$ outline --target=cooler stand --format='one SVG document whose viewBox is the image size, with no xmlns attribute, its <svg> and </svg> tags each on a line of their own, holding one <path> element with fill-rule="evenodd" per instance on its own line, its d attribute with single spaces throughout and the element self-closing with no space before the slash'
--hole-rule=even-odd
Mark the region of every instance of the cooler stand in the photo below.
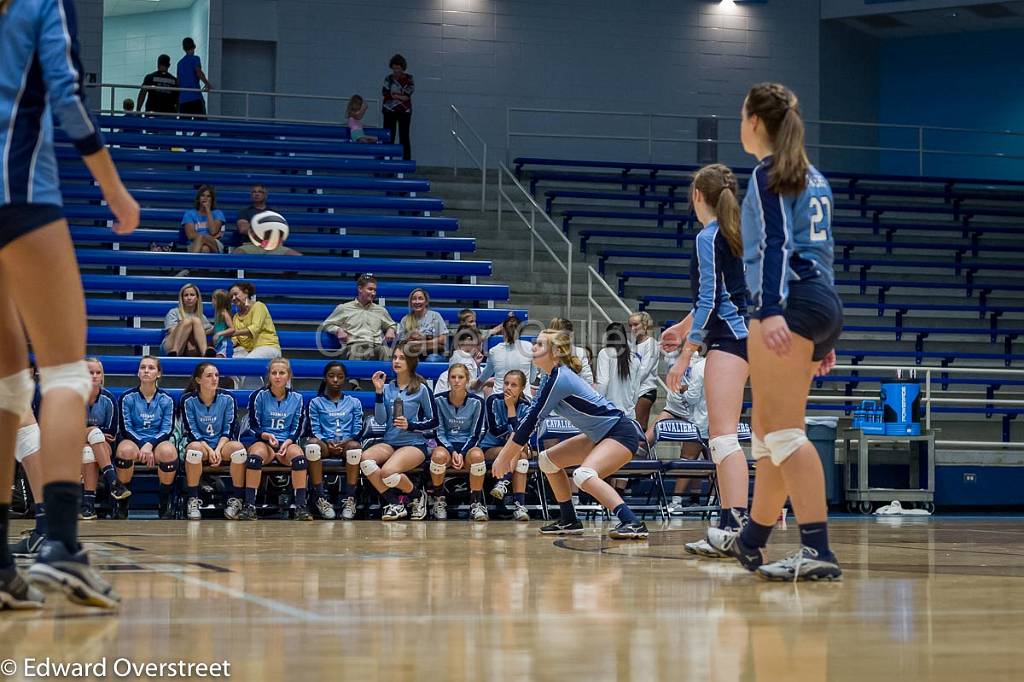
<svg viewBox="0 0 1024 682">
<path fill-rule="evenodd" d="M 859 429 L 846 429 L 844 433 L 844 445 L 845 455 L 844 472 L 847 508 L 850 512 L 859 511 L 864 514 L 871 514 L 873 502 L 888 502 L 895 500 L 917 503 L 930 512 L 934 512 L 935 470 L 935 431 L 931 430 L 919 435 L 898 436 L 865 434 Z M 918 449 L 916 453 L 912 451 L 909 460 L 910 469 L 907 488 L 869 488 L 869 454 L 871 444 L 912 444 Z M 919 449 L 922 442 L 925 446 L 926 488 L 917 487 L 922 480 L 920 466 Z M 851 455 L 853 440 L 857 441 L 856 458 Z M 853 472 L 854 462 L 857 466 L 856 481 Z"/>
</svg>

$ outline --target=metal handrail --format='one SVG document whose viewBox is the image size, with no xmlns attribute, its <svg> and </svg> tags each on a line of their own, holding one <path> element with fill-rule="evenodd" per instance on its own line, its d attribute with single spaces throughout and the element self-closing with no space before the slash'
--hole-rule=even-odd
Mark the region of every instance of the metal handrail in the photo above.
<svg viewBox="0 0 1024 682">
<path fill-rule="evenodd" d="M 573 244 L 523 186 L 519 182 L 504 164 L 498 163 L 497 229 L 500 233 L 502 227 L 503 201 L 508 203 L 510 208 L 523 222 L 530 231 L 530 270 L 534 271 L 535 240 L 539 240 L 552 258 L 566 273 L 567 277 L 565 318 L 570 319 L 572 310 L 573 252 Z M 564 261 L 559 257 L 537 229 L 536 220 L 538 213 L 554 231 L 566 246 L 566 257 Z M 503 188 L 505 176 L 521 194 L 519 198 L 526 201 L 530 209 L 529 220 Z"/>
<path fill-rule="evenodd" d="M 486 194 L 488 151 L 488 147 L 486 142 L 458 110 L 455 105 L 450 105 L 451 119 L 450 133 L 453 138 L 473 161 L 481 172 L 481 182 L 480 211 L 484 212 L 486 208 Z M 479 160 L 470 148 L 458 133 L 458 125 L 460 121 L 482 146 L 481 158 Z M 453 175 L 458 175 L 458 155 L 457 150 L 453 160 Z"/>
</svg>

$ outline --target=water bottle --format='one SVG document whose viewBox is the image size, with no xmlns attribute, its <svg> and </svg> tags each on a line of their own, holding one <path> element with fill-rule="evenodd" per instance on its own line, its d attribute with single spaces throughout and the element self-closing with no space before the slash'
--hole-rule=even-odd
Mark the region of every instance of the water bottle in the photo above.
<svg viewBox="0 0 1024 682">
<path fill-rule="evenodd" d="M 404 417 L 404 404 L 401 398 L 397 397 L 394 401 L 393 408 L 393 418 L 396 419 Z"/>
</svg>

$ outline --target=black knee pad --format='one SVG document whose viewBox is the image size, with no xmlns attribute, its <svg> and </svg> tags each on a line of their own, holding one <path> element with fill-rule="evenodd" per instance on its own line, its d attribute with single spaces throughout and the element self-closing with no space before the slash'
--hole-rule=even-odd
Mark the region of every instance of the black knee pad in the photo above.
<svg viewBox="0 0 1024 682">
<path fill-rule="evenodd" d="M 178 468 L 178 461 L 171 461 L 169 462 L 158 462 L 157 465 L 160 471 L 167 472 L 177 472 Z"/>
<path fill-rule="evenodd" d="M 293 459 L 291 463 L 291 467 L 293 471 L 304 471 L 308 469 L 308 459 L 304 456 L 300 456 Z"/>
<path fill-rule="evenodd" d="M 248 455 L 246 462 L 246 469 L 250 470 L 254 470 L 258 471 L 262 469 L 263 463 L 262 458 L 258 456 L 254 455 Z"/>
<path fill-rule="evenodd" d="M 114 467 L 121 469 L 131 469 L 134 465 L 134 461 L 115 457 L 114 460 Z"/>
</svg>

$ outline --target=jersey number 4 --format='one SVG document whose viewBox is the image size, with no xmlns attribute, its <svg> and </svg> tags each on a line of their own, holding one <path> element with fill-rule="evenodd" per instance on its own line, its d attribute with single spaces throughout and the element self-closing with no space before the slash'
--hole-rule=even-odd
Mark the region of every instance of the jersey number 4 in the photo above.
<svg viewBox="0 0 1024 682">
<path fill-rule="evenodd" d="M 810 199 L 811 221 L 810 239 L 812 242 L 825 241 L 828 237 L 831 221 L 831 200 L 827 197 L 813 197 Z"/>
</svg>

